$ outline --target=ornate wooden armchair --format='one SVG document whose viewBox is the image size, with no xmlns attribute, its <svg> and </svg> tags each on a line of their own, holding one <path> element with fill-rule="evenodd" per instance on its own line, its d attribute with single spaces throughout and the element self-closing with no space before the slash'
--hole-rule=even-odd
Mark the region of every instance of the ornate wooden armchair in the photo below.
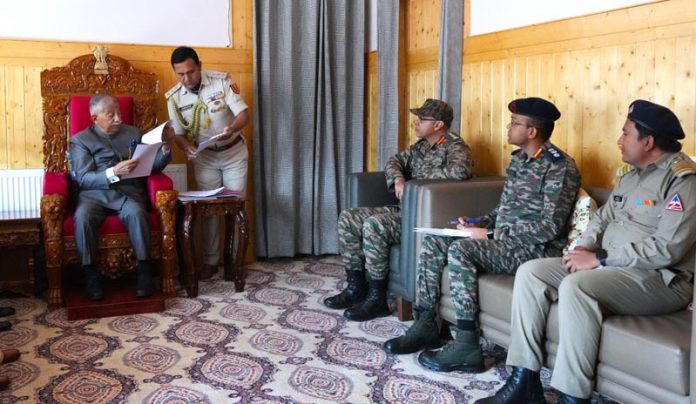
<svg viewBox="0 0 696 404">
<path fill-rule="evenodd" d="M 154 74 L 137 70 L 124 59 L 95 52 L 95 56 L 86 55 L 75 58 L 65 66 L 44 70 L 41 74 L 41 86 L 44 115 L 44 190 L 41 202 L 41 214 L 48 281 L 48 302 L 51 309 L 62 305 L 62 269 L 68 264 L 80 264 L 75 244 L 72 216 L 75 202 L 75 187 L 70 176 L 66 155 L 69 137 L 91 124 L 86 102 L 89 96 L 99 92 L 107 92 L 117 97 L 121 105 L 124 124 L 131 118 L 133 124 L 144 132 L 156 126 L 156 100 L 158 89 L 158 82 Z M 173 274 L 176 263 L 175 219 L 177 195 L 170 178 L 160 172 L 147 178 L 148 192 L 152 209 L 150 220 L 152 258 L 161 262 L 162 291 L 165 297 L 173 297 L 175 293 Z M 99 268 L 106 277 L 114 278 L 137 267 L 136 261 L 127 232 L 115 215 L 107 218 L 99 230 Z M 85 123 L 85 112 L 88 118 Z"/>
</svg>

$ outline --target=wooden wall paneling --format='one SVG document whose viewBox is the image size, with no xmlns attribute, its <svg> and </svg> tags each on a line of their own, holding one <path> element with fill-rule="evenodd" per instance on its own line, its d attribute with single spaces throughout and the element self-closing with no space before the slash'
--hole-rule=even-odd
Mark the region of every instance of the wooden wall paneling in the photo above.
<svg viewBox="0 0 696 404">
<path fill-rule="evenodd" d="M 41 166 L 43 162 L 43 139 L 42 141 L 43 127 L 42 100 L 40 86 L 40 73 L 44 66 L 28 66 L 25 69 L 24 101 L 25 100 L 24 118 L 25 122 L 25 142 L 24 147 L 26 167 L 34 167 Z"/>
<path fill-rule="evenodd" d="M 9 168 L 9 154 L 7 134 L 7 114 L 8 112 L 6 108 L 6 91 L 7 83 L 5 71 L 6 71 L 5 66 L 0 65 L 0 169 L 5 169 Z"/>
<path fill-rule="evenodd" d="M 495 159 L 498 155 L 498 151 L 493 149 L 493 138 L 494 134 L 491 126 L 492 120 L 493 95 L 491 90 L 494 79 L 492 76 L 492 63 L 486 62 L 481 63 L 481 84 L 482 82 L 480 111 L 481 119 L 481 138 L 478 144 L 478 149 L 476 153 L 476 157 L 480 168 L 479 174 L 497 174 Z"/>
<path fill-rule="evenodd" d="M 7 102 L 7 134 L 9 157 L 9 168 L 22 168 L 26 167 L 26 154 L 24 150 L 24 144 L 26 135 L 24 110 L 25 106 L 24 93 L 24 66 L 8 66 L 6 73 L 7 86 L 6 88 L 8 101 Z"/>
<path fill-rule="evenodd" d="M 676 56 L 674 65 L 675 71 L 675 103 L 674 112 L 680 119 L 683 128 L 686 134 L 686 138 L 682 142 L 684 151 L 688 154 L 692 156 L 696 155 L 696 147 L 695 143 L 696 131 L 695 121 L 696 117 L 696 34 L 690 37 L 680 38 L 676 39 Z"/>
<path fill-rule="evenodd" d="M 365 157 L 364 168 L 368 171 L 377 171 L 380 169 L 376 165 L 377 146 L 376 142 L 377 134 L 377 51 L 372 51 L 367 56 L 365 62 L 366 65 L 365 70 L 366 79 L 365 88 L 365 145 L 364 143 Z"/>
<path fill-rule="evenodd" d="M 614 164 L 606 164 L 607 160 L 613 160 L 613 153 L 616 149 L 615 146 L 607 145 L 605 138 L 606 108 L 602 102 L 604 98 L 601 72 L 601 65 L 598 55 L 588 52 L 585 59 L 585 76 L 581 82 L 583 87 L 585 103 L 583 122 L 583 132 L 589 135 L 583 137 L 583 160 L 585 171 L 583 175 L 583 185 L 610 185 L 601 181 L 606 177 L 605 173 L 616 168 Z"/>
<path fill-rule="evenodd" d="M 253 50 L 253 3 L 248 0 L 231 0 L 231 12 L 230 14 L 231 24 L 232 48 L 239 49 Z"/>
<path fill-rule="evenodd" d="M 559 74 L 557 87 L 559 92 L 557 99 L 559 110 L 563 113 L 559 123 L 559 127 L 552 136 L 552 142 L 555 142 L 556 136 L 565 138 L 565 146 L 564 151 L 574 158 L 578 167 L 581 169 L 582 165 L 582 138 L 577 135 L 578 129 L 582 127 L 583 108 L 582 97 L 576 96 L 580 86 L 579 82 L 583 71 L 582 66 L 576 55 L 571 52 L 564 52 L 557 56 L 556 65 Z"/>
<path fill-rule="evenodd" d="M 670 39 L 659 40 L 655 41 L 655 54 L 654 63 L 655 67 L 654 96 L 654 101 L 673 109 L 675 105 L 675 84 L 676 38 L 668 38 Z"/>
<path fill-rule="evenodd" d="M 503 115 L 502 105 L 507 97 L 505 93 L 505 60 L 497 60 L 492 62 L 491 67 L 491 81 L 492 79 L 490 130 L 491 136 L 490 140 L 491 142 L 490 146 L 493 154 L 492 159 L 494 173 L 499 174 L 503 172 L 504 168 L 503 162 L 504 158 L 502 155 L 504 140 L 500 129 L 503 121 L 503 116 L 510 117 L 505 108 L 506 113 Z"/>
</svg>

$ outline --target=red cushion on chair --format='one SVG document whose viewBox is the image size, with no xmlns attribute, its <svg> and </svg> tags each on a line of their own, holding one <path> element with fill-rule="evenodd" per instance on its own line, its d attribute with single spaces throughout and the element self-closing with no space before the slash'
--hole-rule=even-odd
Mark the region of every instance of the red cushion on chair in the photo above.
<svg viewBox="0 0 696 404">
<path fill-rule="evenodd" d="M 62 172 L 45 172 L 43 179 L 43 195 L 58 194 L 65 196 L 68 196 L 68 179 L 66 174 Z"/>
<path fill-rule="evenodd" d="M 70 127 L 70 137 L 93 124 L 89 109 L 89 101 L 92 96 L 71 96 L 70 99 L 69 111 Z M 120 107 L 121 119 L 124 124 L 133 125 L 134 120 L 133 117 L 133 101 L 132 97 L 116 97 Z"/>
<path fill-rule="evenodd" d="M 102 224 L 99 229 L 99 234 L 101 235 L 118 234 L 127 233 L 127 229 L 123 225 L 118 219 L 117 215 L 109 215 Z M 67 215 L 63 224 L 63 236 L 74 236 L 74 220 L 72 212 L 71 214 Z M 161 228 L 159 218 L 155 212 L 150 212 L 148 215 L 148 220 L 150 228 L 150 231 L 159 231 Z"/>
</svg>

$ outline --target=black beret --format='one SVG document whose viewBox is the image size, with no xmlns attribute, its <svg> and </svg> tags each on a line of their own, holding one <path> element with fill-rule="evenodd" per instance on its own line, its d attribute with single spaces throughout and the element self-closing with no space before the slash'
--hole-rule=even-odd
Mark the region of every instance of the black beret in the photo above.
<svg viewBox="0 0 696 404">
<path fill-rule="evenodd" d="M 508 109 L 513 113 L 552 123 L 560 118 L 561 114 L 554 104 L 541 98 L 535 97 L 531 97 L 527 98 L 522 98 L 511 101 L 508 105 Z"/>
<path fill-rule="evenodd" d="M 645 127 L 651 131 L 657 136 L 663 136 L 677 140 L 685 138 L 685 134 L 679 121 L 675 114 L 669 108 L 648 101 L 639 99 L 631 103 L 628 110 L 628 119 L 637 123 Z"/>
<path fill-rule="evenodd" d="M 443 101 L 429 98 L 424 103 L 420 108 L 414 108 L 410 109 L 410 112 L 419 117 L 431 117 L 443 122 L 448 129 L 453 121 L 453 108 L 447 103 Z"/>
</svg>

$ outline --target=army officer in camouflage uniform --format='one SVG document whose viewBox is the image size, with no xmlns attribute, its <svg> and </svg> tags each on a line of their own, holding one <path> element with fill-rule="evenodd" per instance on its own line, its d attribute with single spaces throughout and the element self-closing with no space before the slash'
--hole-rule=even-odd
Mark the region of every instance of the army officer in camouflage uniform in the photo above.
<svg viewBox="0 0 696 404">
<path fill-rule="evenodd" d="M 507 364 L 513 367 L 512 374 L 505 386 L 494 397 L 486 399 L 482 403 L 544 403 L 544 397 L 539 372 L 543 362 L 543 338 L 550 306 L 558 300 L 559 343 L 551 384 L 562 393 L 559 403 L 590 403 L 602 323 L 605 314 L 638 315 L 659 315 L 681 310 L 691 301 L 696 247 L 696 164 L 681 151 L 679 140 L 685 137 L 678 119 L 668 108 L 643 100 L 631 103 L 619 142 L 623 161 L 630 167 L 618 171 L 618 182 L 607 201 L 592 218 L 587 229 L 579 239 L 578 246 L 564 257 L 535 260 L 526 263 L 520 267 L 513 290 L 511 336 Z"/>
<path fill-rule="evenodd" d="M 346 318 L 357 321 L 364 321 L 390 314 L 386 299 L 390 246 L 401 238 L 400 209 L 397 205 L 373 208 L 363 207 L 348 209 L 341 212 L 338 225 L 340 249 L 347 274 L 347 286 L 340 294 L 326 299 L 324 303 L 328 308 L 341 309 L 349 308 L 343 313 Z M 385 167 L 387 187 L 394 190 L 398 199 L 402 198 L 405 182 L 410 179 L 469 179 L 473 163 L 468 145 L 457 135 L 448 131 L 453 118 L 453 110 L 446 102 L 428 98 L 422 107 L 409 110 L 416 116 L 415 130 L 419 140 L 407 149 L 390 158 Z"/>
<path fill-rule="evenodd" d="M 231 82 L 226 73 L 202 70 L 202 65 L 194 49 L 187 47 L 177 47 L 171 55 L 171 63 L 179 83 L 166 93 L 168 110 L 176 135 L 175 142 L 193 162 L 196 181 L 200 190 L 209 190 L 224 186 L 231 190 L 240 191 L 243 196 L 246 187 L 248 152 L 244 139 L 240 131 L 249 121 L 248 107 L 239 95 L 239 89 Z M 202 217 L 204 254 L 204 264 L 199 273 L 200 280 L 209 278 L 216 272 L 219 261 L 219 218 L 215 217 Z M 196 153 L 197 144 L 212 137 L 222 134 L 212 147 Z"/>
<path fill-rule="evenodd" d="M 479 218 L 461 217 L 458 227 L 472 230 L 472 237 L 467 239 L 435 236 L 428 236 L 424 240 L 417 268 L 417 285 L 416 320 L 404 336 L 387 341 L 384 346 L 387 352 L 401 354 L 440 347 L 441 343 L 435 321 L 436 310 L 440 297 L 441 275 L 446 264 L 449 269 L 449 279 L 457 317 L 457 338 L 440 351 L 424 351 L 419 357 L 419 362 L 428 368 L 439 371 L 461 370 L 475 372 L 483 370 L 483 362 L 479 339 L 477 319 L 479 308 L 478 304 L 477 273 L 482 272 L 514 275 L 519 265 L 528 260 L 539 257 L 560 256 L 567 237 L 567 221 L 573 207 L 580 182 L 580 177 L 574 160 L 549 142 L 555 121 L 561 114 L 553 104 L 543 99 L 534 97 L 514 100 L 507 106 L 512 113 L 508 129 L 508 142 L 519 147 L 515 152 L 507 169 L 505 185 L 498 205 L 490 214 Z"/>
</svg>

